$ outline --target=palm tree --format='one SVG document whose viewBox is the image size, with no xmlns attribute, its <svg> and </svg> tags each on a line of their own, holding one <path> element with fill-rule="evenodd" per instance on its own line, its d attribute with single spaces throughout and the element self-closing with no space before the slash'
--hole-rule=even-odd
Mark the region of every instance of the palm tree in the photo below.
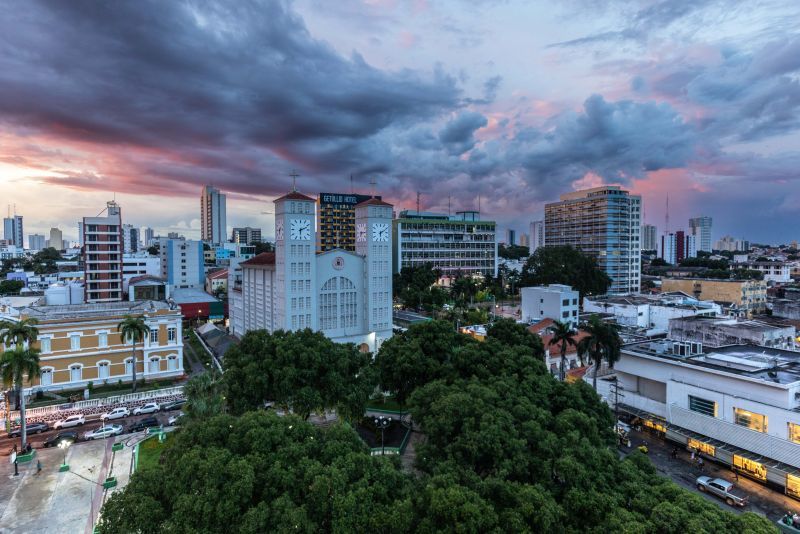
<svg viewBox="0 0 800 534">
<path fill-rule="evenodd" d="M 618 334 L 618 330 L 616 326 L 602 322 L 597 315 L 592 315 L 587 323 L 583 328 L 589 335 L 580 341 L 577 346 L 579 356 L 583 362 L 583 356 L 588 356 L 594 366 L 593 375 L 593 386 L 596 391 L 597 388 L 597 370 L 604 359 L 613 369 L 614 362 L 619 361 L 622 341 Z"/>
<path fill-rule="evenodd" d="M 10 349 L 11 345 L 21 348 L 25 348 L 26 342 L 28 347 L 38 339 L 39 332 L 35 325 L 38 324 L 38 320 L 34 318 L 27 318 L 16 321 L 0 321 L 0 342 L 4 343 L 6 349 Z M 17 407 L 19 407 L 19 397 L 21 390 L 15 392 L 17 399 Z"/>
<path fill-rule="evenodd" d="M 143 341 L 145 336 L 149 335 L 151 329 L 145 322 L 145 317 L 142 315 L 137 316 L 125 315 L 123 321 L 118 324 L 117 331 L 121 333 L 122 338 L 132 344 L 132 379 L 133 383 L 132 392 L 136 392 L 136 349 L 136 344 Z"/>
<path fill-rule="evenodd" d="M 18 392 L 21 429 L 22 451 L 26 447 L 27 443 L 25 408 L 25 398 L 22 390 L 25 377 L 27 377 L 29 383 L 33 384 L 33 378 L 40 375 L 39 353 L 38 349 L 23 347 L 19 345 L 14 349 L 5 351 L 0 358 L 0 377 L 5 385 L 16 388 Z"/>
<path fill-rule="evenodd" d="M 0 321 L 0 342 L 4 342 L 7 348 L 11 345 L 23 346 L 26 342 L 29 344 L 37 340 L 39 332 L 35 325 L 39 322 L 34 318 L 27 318 L 16 321 Z"/>
<path fill-rule="evenodd" d="M 548 343 L 549 346 L 560 344 L 561 359 L 560 364 L 560 380 L 565 381 L 566 361 L 566 355 L 569 344 L 574 347 L 576 346 L 575 333 L 569 323 L 565 323 L 558 321 L 554 321 L 552 338 Z"/>
<path fill-rule="evenodd" d="M 184 387 L 184 394 L 187 400 L 187 403 L 185 411 L 188 417 L 194 419 L 200 419 L 209 418 L 219 414 L 224 413 L 225 409 L 222 381 L 218 375 L 212 371 L 209 371 L 193 377 L 188 381 Z"/>
</svg>

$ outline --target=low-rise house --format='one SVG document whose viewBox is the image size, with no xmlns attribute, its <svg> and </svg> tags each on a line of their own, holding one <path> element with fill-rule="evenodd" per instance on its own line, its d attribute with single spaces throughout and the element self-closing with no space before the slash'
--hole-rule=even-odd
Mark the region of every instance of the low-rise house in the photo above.
<svg viewBox="0 0 800 534">
<path fill-rule="evenodd" d="M 667 333 L 670 319 L 683 317 L 706 316 L 712 317 L 718 315 L 722 312 L 722 307 L 717 303 L 710 301 L 701 301 L 681 292 L 672 292 L 655 295 L 644 295 L 585 297 L 583 303 L 584 313 L 613 314 L 616 323 L 620 325 L 640 329 L 647 335 L 657 335 Z"/>
<path fill-rule="evenodd" d="M 580 293 L 568 285 L 554 284 L 545 286 L 527 287 L 521 288 L 521 320 L 527 323 L 539 321 L 546 318 L 552 319 L 567 323 L 574 327 L 577 326 L 580 297 Z"/>
<path fill-rule="evenodd" d="M 669 320 L 669 339 L 701 343 L 706 346 L 717 347 L 734 344 L 749 344 L 764 347 L 771 347 L 785 349 L 795 349 L 795 327 L 789 325 L 769 324 L 762 321 L 728 317 L 689 317 Z"/>
</svg>

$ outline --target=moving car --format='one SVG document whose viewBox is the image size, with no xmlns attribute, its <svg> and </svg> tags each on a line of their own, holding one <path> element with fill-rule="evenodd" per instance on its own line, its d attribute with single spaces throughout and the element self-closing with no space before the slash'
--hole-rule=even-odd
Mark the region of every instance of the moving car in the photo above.
<svg viewBox="0 0 800 534">
<path fill-rule="evenodd" d="M 83 414 L 79 414 L 70 416 L 63 420 L 59 421 L 54 424 L 54 428 L 57 429 L 73 427 L 77 426 L 81 426 L 85 424 L 85 418 Z"/>
<path fill-rule="evenodd" d="M 165 403 L 161 405 L 161 411 L 169 411 L 177 409 L 182 408 L 187 401 L 184 399 L 174 401 Z"/>
<path fill-rule="evenodd" d="M 696 483 L 698 490 L 702 492 L 706 492 L 717 496 L 723 499 L 730 506 L 745 506 L 748 501 L 748 497 L 738 492 L 735 487 L 735 484 L 726 480 L 718 478 L 713 478 L 706 476 L 697 477 Z"/>
<path fill-rule="evenodd" d="M 174 426 L 180 423 L 185 414 L 181 410 L 181 412 L 175 415 L 170 417 L 168 420 L 168 425 L 170 426 Z"/>
<path fill-rule="evenodd" d="M 84 433 L 83 438 L 86 440 L 103 439 L 114 435 L 118 435 L 122 434 L 123 430 L 123 426 L 116 424 L 110 425 L 104 425 L 94 430 Z"/>
<path fill-rule="evenodd" d="M 130 410 L 126 407 L 118 407 L 102 415 L 101 418 L 103 420 L 112 420 L 127 417 L 130 415 Z"/>
<path fill-rule="evenodd" d="M 67 431 L 65 432 L 61 432 L 47 439 L 43 444 L 44 447 L 47 448 L 59 445 L 62 441 L 67 441 L 71 444 L 78 441 L 78 433 L 74 431 Z"/>
<path fill-rule="evenodd" d="M 143 419 L 132 425 L 128 428 L 128 432 L 137 432 L 145 430 L 146 428 L 155 427 L 160 425 L 159 421 L 154 417 L 147 417 Z"/>
<path fill-rule="evenodd" d="M 149 414 L 158 412 L 160 409 L 159 403 L 151 402 L 138 407 L 133 410 L 133 415 Z"/>
<path fill-rule="evenodd" d="M 38 434 L 42 432 L 50 429 L 50 427 L 47 423 L 41 422 L 33 422 L 26 425 L 28 435 L 33 434 Z M 8 434 L 9 438 L 17 437 L 21 435 L 22 428 L 21 426 L 11 430 Z"/>
</svg>

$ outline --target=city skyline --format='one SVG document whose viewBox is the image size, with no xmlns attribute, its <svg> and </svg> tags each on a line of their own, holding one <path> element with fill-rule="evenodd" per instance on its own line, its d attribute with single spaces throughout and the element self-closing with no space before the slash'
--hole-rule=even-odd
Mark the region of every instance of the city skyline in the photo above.
<svg viewBox="0 0 800 534">
<path fill-rule="evenodd" d="M 602 184 L 618 184 L 643 198 L 644 222 L 663 227 L 665 194 L 671 197 L 670 219 L 683 222 L 700 213 L 714 218 L 714 239 L 727 234 L 765 243 L 793 242 L 800 201 L 797 170 L 800 97 L 800 38 L 788 22 L 800 15 L 797 4 L 770 0 L 753 7 L 736 2 L 594 2 L 577 0 L 553 6 L 515 2 L 454 3 L 351 1 L 320 5 L 307 0 L 293 2 L 239 3 L 198 12 L 188 4 L 31 4 L 25 12 L 11 10 L 0 25 L 0 195 L 25 217 L 26 234 L 45 234 L 54 226 L 75 241 L 77 221 L 113 197 L 124 208 L 126 223 L 198 237 L 200 225 L 197 192 L 210 183 L 228 195 L 228 226 L 261 226 L 266 237 L 273 235 L 272 217 L 265 215 L 273 198 L 291 189 L 290 170 L 299 172 L 298 190 L 314 195 L 321 191 L 351 192 L 369 193 L 373 177 L 376 191 L 400 210 L 414 207 L 418 190 L 425 210 L 475 209 L 480 195 L 482 211 L 502 228 L 526 229 L 560 193 Z"/>
</svg>

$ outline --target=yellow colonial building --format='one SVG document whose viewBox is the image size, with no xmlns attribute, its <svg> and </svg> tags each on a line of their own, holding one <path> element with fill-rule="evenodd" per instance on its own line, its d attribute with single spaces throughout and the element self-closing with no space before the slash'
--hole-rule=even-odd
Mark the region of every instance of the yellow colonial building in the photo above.
<svg viewBox="0 0 800 534">
<path fill-rule="evenodd" d="M 733 304 L 735 308 L 734 313 L 739 316 L 750 317 L 754 314 L 763 313 L 766 308 L 767 283 L 762 280 L 731 280 L 692 278 L 661 278 L 661 292 L 682 292 L 701 300 L 709 300 Z"/>
<path fill-rule="evenodd" d="M 132 380 L 133 363 L 131 345 L 123 341 L 117 327 L 125 315 L 144 316 L 146 324 L 150 327 L 150 335 L 136 347 L 136 377 L 150 381 L 183 375 L 182 317 L 179 308 L 172 309 L 167 303 L 156 301 L 140 301 L 48 306 L 31 306 L 20 310 L 19 318 L 36 318 L 39 337 L 33 346 L 40 350 L 41 375 L 34 380 L 34 389 L 57 390 L 85 387 L 91 381 L 95 386 L 107 383 L 128 382 Z"/>
</svg>

